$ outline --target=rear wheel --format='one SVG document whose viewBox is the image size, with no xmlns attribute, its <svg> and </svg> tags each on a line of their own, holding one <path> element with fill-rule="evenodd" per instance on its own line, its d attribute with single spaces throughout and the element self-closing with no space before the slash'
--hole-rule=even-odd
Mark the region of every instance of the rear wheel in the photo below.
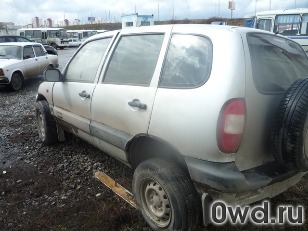
<svg viewBox="0 0 308 231">
<path fill-rule="evenodd" d="M 23 78 L 21 74 L 17 72 L 16 72 L 12 75 L 11 80 L 9 85 L 10 87 L 13 91 L 17 91 L 21 89 L 23 82 Z"/>
<path fill-rule="evenodd" d="M 196 191 L 192 182 L 189 178 L 176 164 L 168 162 L 162 159 L 150 159 L 141 163 L 135 170 L 133 180 L 133 190 L 137 204 L 144 218 L 153 230 L 195 230 L 199 224 L 200 205 Z"/>
<path fill-rule="evenodd" d="M 48 102 L 45 100 L 41 100 L 43 101 L 38 101 L 36 104 L 36 122 L 39 135 L 40 139 L 44 144 L 48 145 L 56 143 L 58 140 L 57 130 L 56 123 L 52 115 L 51 115 Z"/>
</svg>

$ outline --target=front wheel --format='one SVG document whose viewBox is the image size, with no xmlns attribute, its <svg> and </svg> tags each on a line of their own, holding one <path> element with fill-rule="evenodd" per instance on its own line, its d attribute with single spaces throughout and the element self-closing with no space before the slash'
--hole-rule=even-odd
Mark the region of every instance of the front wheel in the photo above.
<svg viewBox="0 0 308 231">
<path fill-rule="evenodd" d="M 39 135 L 41 141 L 46 145 L 55 144 L 58 140 L 57 130 L 56 123 L 52 115 L 51 115 L 48 102 L 45 100 L 41 100 L 43 101 L 38 101 L 36 104 L 36 122 Z"/>
<path fill-rule="evenodd" d="M 197 229 L 199 221 L 200 211 L 201 208 L 196 191 L 192 182 L 188 177 L 176 164 L 160 159 L 150 159 L 141 163 L 135 170 L 133 180 L 133 191 L 138 207 L 147 223 L 155 230 L 193 230 Z"/>
<path fill-rule="evenodd" d="M 13 91 L 17 91 L 21 89 L 23 83 L 23 79 L 21 74 L 16 72 L 12 75 L 11 80 L 9 85 L 10 87 Z"/>
</svg>

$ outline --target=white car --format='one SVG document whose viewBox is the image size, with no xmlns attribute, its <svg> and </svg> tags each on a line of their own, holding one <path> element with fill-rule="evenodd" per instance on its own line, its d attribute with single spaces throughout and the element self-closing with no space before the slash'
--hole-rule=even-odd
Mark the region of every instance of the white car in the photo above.
<svg viewBox="0 0 308 231">
<path fill-rule="evenodd" d="M 42 44 L 31 42 L 10 42 L 8 43 L 0 43 L 0 85 L 8 85 L 12 90 L 17 91 L 21 89 L 23 82 L 23 80 L 40 75 L 48 68 L 58 68 L 58 59 L 57 55 L 49 55 Z"/>
<path fill-rule="evenodd" d="M 69 41 L 69 47 L 77 47 L 81 45 L 82 43 L 82 41 L 76 38 L 70 38 Z"/>
</svg>

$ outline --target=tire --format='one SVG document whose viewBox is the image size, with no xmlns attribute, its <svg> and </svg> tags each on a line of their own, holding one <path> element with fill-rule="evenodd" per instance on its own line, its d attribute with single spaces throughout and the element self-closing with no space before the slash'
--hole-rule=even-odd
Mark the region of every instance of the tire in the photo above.
<svg viewBox="0 0 308 231">
<path fill-rule="evenodd" d="M 176 164 L 160 159 L 148 159 L 140 164 L 135 170 L 133 178 L 133 191 L 137 205 L 147 223 L 148 223 L 153 230 L 196 230 L 198 226 L 201 208 L 201 200 L 199 201 L 197 193 L 192 182 L 188 177 Z"/>
<path fill-rule="evenodd" d="M 58 142 L 58 138 L 57 131 L 56 123 L 52 115 L 51 115 L 48 102 L 45 100 L 41 100 L 43 101 L 38 101 L 36 104 L 36 122 L 39 135 L 40 139 L 41 140 L 43 144 L 48 145 L 54 144 L 54 143 Z"/>
<path fill-rule="evenodd" d="M 308 171 L 308 97 L 308 78 L 298 80 L 291 85 L 278 107 L 272 130 L 271 137 L 272 150 L 277 161 L 286 168 L 293 169 L 300 171 Z"/>
<path fill-rule="evenodd" d="M 23 82 L 23 78 L 21 74 L 17 72 L 13 73 L 9 86 L 10 86 L 10 87 L 13 91 L 17 91 L 21 89 Z"/>
</svg>

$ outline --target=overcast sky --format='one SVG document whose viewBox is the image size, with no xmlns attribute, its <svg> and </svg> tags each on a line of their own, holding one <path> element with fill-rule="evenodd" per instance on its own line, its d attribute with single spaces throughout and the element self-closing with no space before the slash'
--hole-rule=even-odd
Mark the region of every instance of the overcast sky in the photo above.
<svg viewBox="0 0 308 231">
<path fill-rule="evenodd" d="M 37 16 L 44 21 L 50 17 L 54 22 L 68 19 L 71 24 L 75 19 L 79 19 L 83 23 L 87 22 L 88 17 L 94 17 L 102 19 L 104 21 L 121 21 L 121 14 L 128 14 L 136 12 L 140 14 L 153 14 L 155 20 L 168 20 L 173 18 L 178 19 L 201 19 L 213 17 L 219 17 L 230 18 L 232 13 L 228 9 L 228 4 L 229 0 L 51 0 L 1 0 L 0 15 L 0 22 L 13 22 L 17 25 L 25 25 L 32 22 L 32 18 Z M 308 8 L 308 0 L 234 0 L 235 6 L 235 10 L 232 12 L 233 18 L 239 18 L 247 16 L 253 16 L 255 12 L 274 9 Z"/>
</svg>

